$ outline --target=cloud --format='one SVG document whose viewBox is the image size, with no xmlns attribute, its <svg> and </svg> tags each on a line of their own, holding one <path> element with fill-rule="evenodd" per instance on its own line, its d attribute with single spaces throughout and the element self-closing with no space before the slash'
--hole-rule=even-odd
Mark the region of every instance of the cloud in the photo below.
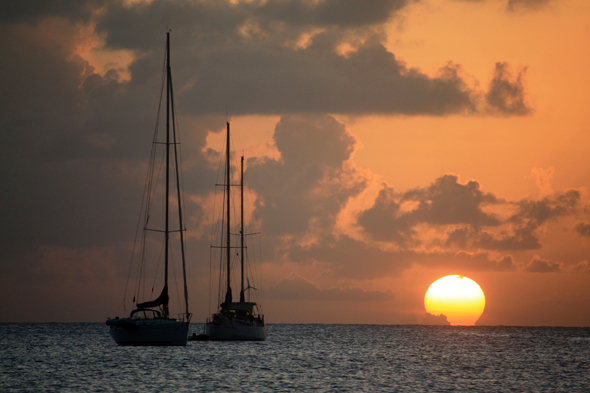
<svg viewBox="0 0 590 393">
<path fill-rule="evenodd" d="M 551 181 L 553 177 L 555 170 L 553 167 L 550 167 L 545 170 L 541 168 L 532 168 L 531 172 L 536 178 L 536 182 L 542 195 L 552 194 L 553 190 L 551 185 Z"/>
<path fill-rule="evenodd" d="M 527 265 L 523 271 L 533 273 L 552 273 L 561 272 L 563 268 L 563 263 L 554 262 L 544 259 L 537 255 L 535 255 L 528 265 Z"/>
<path fill-rule="evenodd" d="M 10 192 L 0 193 L 2 248 L 20 248 L 32 250 L 36 247 L 104 247 L 127 241 L 133 235 L 141 194 L 158 105 L 159 79 L 144 83 L 121 83 L 115 70 L 100 76 L 89 63 L 76 54 L 78 28 L 65 20 L 46 18 L 35 23 L 14 25 L 0 24 L 0 30 L 6 37 L 0 45 L 6 56 L 0 57 L 0 66 L 5 72 L 0 80 L 0 103 L 1 113 L 0 176 L 4 184 L 9 185 Z M 200 181 L 193 181 L 193 175 L 204 179 L 215 178 L 200 150 L 206 143 L 207 129 L 195 129 L 183 142 L 192 144 L 183 157 L 198 169 L 185 173 L 185 181 L 194 193 L 203 192 Z M 198 207 L 192 203 L 191 214 L 198 214 Z M 161 64 L 152 69 L 154 74 L 159 74 Z"/>
<path fill-rule="evenodd" d="M 499 63 L 488 94 L 489 113 L 477 106 L 482 93 L 467 84 L 461 66 L 448 62 L 433 76 L 411 67 L 385 47 L 385 27 L 412 1 L 255 1 L 251 2 L 197 1 L 108 2 L 99 0 L 50 2 L 30 0 L 0 3 L 0 51 L 0 91 L 0 179 L 9 192 L 0 193 L 0 264 L 22 268 L 21 272 L 55 272 L 54 279 L 79 258 L 81 268 L 107 261 L 110 266 L 98 266 L 90 272 L 102 280 L 125 272 L 120 270 L 134 232 L 159 97 L 166 27 L 172 27 L 172 65 L 179 121 L 183 134 L 184 183 L 188 192 L 186 210 L 189 222 L 199 225 L 205 212 L 200 204 L 215 184 L 215 172 L 209 165 L 214 152 L 206 150 L 208 133 L 222 131 L 224 114 L 281 114 L 272 139 L 281 157 L 250 158 L 246 170 L 256 196 L 256 212 L 262 221 L 266 245 L 274 251 L 276 264 L 284 260 L 326 266 L 326 276 L 359 279 L 398 275 L 412 265 L 496 271 L 514 270 L 514 257 L 490 251 L 535 249 L 541 246 L 535 232 L 546 221 L 572 214 L 580 195 L 557 193 L 539 201 L 506 202 L 483 190 L 477 181 L 460 182 L 456 175 L 444 175 L 425 187 L 399 192 L 385 183 L 373 203 L 358 215 L 359 237 L 335 234 L 336 221 L 349 202 L 368 189 L 371 178 L 350 160 L 358 142 L 343 123 L 324 113 L 426 115 L 430 116 L 491 114 L 520 115 L 531 113 L 525 102 L 524 70 L 513 78 L 506 63 Z M 324 299 L 386 299 L 388 294 L 352 288 L 322 289 L 303 279 L 276 284 L 277 294 L 304 288 Z M 106 58 L 118 49 L 130 54 L 129 78 L 122 78 L 118 67 L 98 71 L 84 51 L 95 45 Z M 516 210 L 508 221 L 494 210 L 507 204 Z M 200 252 L 205 248 L 201 239 L 190 239 Z M 437 239 L 424 239 L 426 231 L 436 232 Z M 584 237 L 588 233 L 581 223 L 576 229 Z M 350 45 L 351 51 L 340 52 L 342 45 Z M 6 283 L 16 275 L 5 276 Z"/>
<path fill-rule="evenodd" d="M 538 10 L 548 5 L 555 0 L 509 0 L 506 9 L 511 12 L 531 10 Z"/>
<path fill-rule="evenodd" d="M 575 227 L 575 231 L 581 236 L 583 236 L 590 237 L 590 224 L 588 224 L 583 222 L 578 224 Z"/>
<path fill-rule="evenodd" d="M 584 260 L 568 268 L 568 272 L 579 273 L 586 274 L 590 274 L 590 263 L 586 260 Z"/>
<path fill-rule="evenodd" d="M 378 0 L 367 3 L 363 3 L 353 0 L 327 0 L 316 2 L 305 0 L 289 0 L 285 1 L 271 1 L 260 4 L 260 14 L 270 16 L 274 19 L 293 25 L 333 26 L 332 25 L 353 27 L 386 23 L 391 16 L 412 1 L 406 0 Z"/>
<path fill-rule="evenodd" d="M 435 180 L 429 187 L 418 188 L 401 193 L 397 193 L 384 183 L 372 206 L 358 213 L 357 225 L 371 238 L 378 241 L 391 242 L 403 247 L 415 247 L 427 245 L 421 235 L 429 228 L 434 228 L 439 232 L 446 227 L 446 240 L 440 236 L 430 240 L 436 245 L 476 250 L 480 249 L 504 251 L 515 250 L 532 250 L 541 248 L 537 233 L 537 229 L 548 221 L 573 214 L 579 203 L 582 194 L 577 190 L 568 190 L 546 196 L 538 200 L 526 198 L 515 202 L 503 200 L 489 193 L 481 192 L 479 183 L 473 180 L 461 185 L 456 175 L 445 175 Z M 508 210 L 511 214 L 505 215 Z"/>
<path fill-rule="evenodd" d="M 500 257 L 484 251 L 474 252 L 443 250 L 424 251 L 420 245 L 414 248 L 382 249 L 378 245 L 353 239 L 347 236 L 341 236 L 337 238 L 326 236 L 309 245 L 289 244 L 287 248 L 282 250 L 290 261 L 310 265 L 318 262 L 330 269 L 324 274 L 328 277 L 341 277 L 357 279 L 373 279 L 386 276 L 399 276 L 405 270 L 414 265 L 423 266 L 429 268 L 437 268 L 444 267 L 448 269 L 467 271 L 513 271 L 517 268 L 511 255 Z"/>
<path fill-rule="evenodd" d="M 447 317 L 443 314 L 438 315 L 438 316 L 428 313 L 427 312 L 421 323 L 423 325 L 450 325 L 450 323 L 447 319 Z"/>
<path fill-rule="evenodd" d="M 464 184 L 459 184 L 457 175 L 443 175 L 427 188 L 410 190 L 403 195 L 402 201 L 413 201 L 418 202 L 418 207 L 410 213 L 415 215 L 418 221 L 438 225 L 466 223 L 475 226 L 492 226 L 500 224 L 498 218 L 481 210 L 482 206 L 499 202 L 492 194 L 480 192 L 480 184 L 476 181 L 472 180 Z"/>
<path fill-rule="evenodd" d="M 510 218 L 511 221 L 520 223 L 525 222 L 531 222 L 538 226 L 550 219 L 566 215 L 571 214 L 578 204 L 581 198 L 580 191 L 571 189 L 557 194 L 554 196 L 548 196 L 539 200 L 523 199 L 517 203 L 518 208 L 518 212 Z"/>
<path fill-rule="evenodd" d="M 508 0 L 506 4 L 506 11 L 510 12 L 535 10 L 539 10 L 549 5 L 551 3 L 556 1 L 554 0 Z M 484 3 L 490 0 L 454 0 L 456 1 L 468 3 Z"/>
<path fill-rule="evenodd" d="M 495 67 L 494 76 L 487 93 L 485 97 L 487 103 L 489 107 L 490 112 L 505 116 L 515 115 L 520 116 L 531 114 L 532 110 L 525 101 L 525 90 L 523 82 L 523 78 L 527 68 L 520 69 L 515 79 L 512 76 L 508 63 L 502 62 L 498 62 Z"/>
<path fill-rule="evenodd" d="M 96 20 L 97 35 L 104 37 L 106 48 L 144 53 L 131 68 L 132 73 L 143 73 L 146 66 L 154 62 L 151 53 L 162 40 L 154 26 L 174 26 L 175 65 L 180 65 L 181 78 L 187 81 L 181 99 L 191 103 L 191 111 L 198 113 L 222 113 L 227 106 L 234 115 L 248 114 L 343 113 L 361 115 L 379 113 L 425 115 L 467 114 L 476 112 L 477 95 L 462 78 L 459 65 L 444 64 L 437 76 L 430 77 L 417 69 L 408 67 L 384 46 L 385 39 L 384 28 L 386 22 L 410 1 L 378 1 L 361 4 L 353 1 L 331 1 L 293 1 L 243 2 L 238 4 L 216 1 L 190 2 L 167 2 L 157 1 L 129 6 L 114 3 L 107 6 Z M 345 55 L 339 53 L 339 48 L 346 43 L 353 49 Z"/>
<path fill-rule="evenodd" d="M 265 296 L 275 299 L 304 300 L 329 301 L 346 301 L 363 302 L 386 301 L 394 299 L 393 293 L 380 291 L 369 291 L 358 288 L 332 288 L 322 289 L 304 278 L 296 276 L 291 278 L 282 280 L 275 285 L 268 288 L 265 292 Z"/>
<path fill-rule="evenodd" d="M 256 214 L 262 219 L 264 232 L 280 236 L 288 234 L 296 236 L 301 236 L 309 231 L 322 231 L 331 230 L 337 215 L 348 200 L 365 189 L 367 180 L 351 166 L 347 164 L 356 142 L 343 123 L 328 115 L 300 115 L 298 116 L 283 116 L 275 129 L 273 139 L 281 155 L 280 159 L 265 158 L 248 160 L 247 174 L 252 188 L 258 195 L 256 206 Z"/>
<path fill-rule="evenodd" d="M 517 208 L 516 212 L 502 222 L 503 229 L 498 235 L 480 228 L 464 227 L 451 231 L 447 241 L 447 245 L 455 244 L 461 247 L 474 247 L 491 250 L 533 250 L 542 248 L 536 233 L 538 228 L 550 220 L 571 215 L 575 210 L 581 197 L 578 190 L 569 190 L 553 195 L 547 196 L 539 200 L 525 199 L 511 203 Z"/>
<path fill-rule="evenodd" d="M 18 23 L 19 22 L 38 22 L 41 18 L 52 17 L 60 17 L 69 19 L 75 22 L 80 22 L 84 23 L 89 21 L 97 9 L 105 5 L 108 2 L 104 0 L 62 0 L 57 2 L 40 0 L 23 0 L 14 2 L 0 2 L 0 22 Z"/>
<path fill-rule="evenodd" d="M 397 194 L 384 184 L 372 207 L 361 212 L 358 217 L 358 223 L 366 233 L 375 239 L 386 241 L 393 241 L 403 244 L 408 242 L 415 234 L 415 226 L 420 224 L 435 225 L 466 224 L 476 227 L 485 226 L 496 226 L 500 224 L 500 220 L 492 214 L 483 211 L 484 206 L 498 203 L 497 199 L 491 194 L 481 193 L 478 181 L 470 181 L 465 184 L 459 184 L 457 175 L 443 175 L 432 183 L 429 187 L 413 189 L 401 194 Z"/>
<path fill-rule="evenodd" d="M 398 243 L 405 244 L 410 241 L 415 232 L 412 228 L 414 223 L 409 214 L 402 213 L 400 209 L 400 203 L 396 202 L 396 198 L 399 198 L 392 188 L 384 183 L 372 207 L 363 211 L 359 214 L 357 222 L 363 229 L 367 233 L 377 240 L 394 241 Z"/>
</svg>

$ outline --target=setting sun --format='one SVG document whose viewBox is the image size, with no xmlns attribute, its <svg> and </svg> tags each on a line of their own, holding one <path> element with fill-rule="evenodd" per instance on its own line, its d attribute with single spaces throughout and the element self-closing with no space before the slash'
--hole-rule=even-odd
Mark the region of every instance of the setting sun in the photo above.
<svg viewBox="0 0 590 393">
<path fill-rule="evenodd" d="M 427 312 L 433 315 L 438 315 L 442 314 L 446 316 L 451 325 L 474 325 L 481 315 L 485 307 L 485 297 L 483 292 L 479 285 L 474 281 L 466 277 L 458 275 L 450 275 L 441 278 L 431 284 L 426 293 L 424 303 Z"/>
</svg>

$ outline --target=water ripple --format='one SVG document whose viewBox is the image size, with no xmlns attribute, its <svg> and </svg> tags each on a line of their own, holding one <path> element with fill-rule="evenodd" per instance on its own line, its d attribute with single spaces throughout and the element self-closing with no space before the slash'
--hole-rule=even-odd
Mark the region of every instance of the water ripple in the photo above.
<svg viewBox="0 0 590 393">
<path fill-rule="evenodd" d="M 190 342 L 188 347 L 118 347 L 111 340 L 104 324 L 0 324 L 0 392 L 136 392 L 285 392 L 290 391 L 341 392 L 425 392 L 429 391 L 566 392 L 590 392 L 590 328 L 469 327 L 353 325 L 268 325 L 269 337 L 266 342 Z M 193 325 L 193 329 L 201 332 L 202 326 Z"/>
</svg>

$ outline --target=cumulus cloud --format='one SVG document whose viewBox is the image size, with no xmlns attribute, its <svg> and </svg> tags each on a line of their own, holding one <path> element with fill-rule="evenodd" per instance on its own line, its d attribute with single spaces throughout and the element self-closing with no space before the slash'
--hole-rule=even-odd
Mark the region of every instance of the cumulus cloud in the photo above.
<svg viewBox="0 0 590 393">
<path fill-rule="evenodd" d="M 569 267 L 567 270 L 570 272 L 576 273 L 589 274 L 590 272 L 590 262 L 586 260 L 584 260 L 574 265 Z"/>
<path fill-rule="evenodd" d="M 580 190 L 571 189 L 557 194 L 553 196 L 548 196 L 539 200 L 523 199 L 516 204 L 518 207 L 518 212 L 509 219 L 513 222 L 522 223 L 524 222 L 539 225 L 551 219 L 566 215 L 571 214 L 578 205 L 581 198 Z"/>
<path fill-rule="evenodd" d="M 488 91 L 485 96 L 490 112 L 505 116 L 515 115 L 520 116 L 531 114 L 532 110 L 526 103 L 525 90 L 523 78 L 527 68 L 524 68 L 518 72 L 517 76 L 513 77 L 508 64 L 504 62 L 497 62 L 495 68 L 494 75 Z"/>
<path fill-rule="evenodd" d="M 408 242 L 414 233 L 412 229 L 413 222 L 409 219 L 408 214 L 403 215 L 400 209 L 400 204 L 395 200 L 399 197 L 392 188 L 384 184 L 377 197 L 372 207 L 363 211 L 359 216 L 357 221 L 360 226 L 375 239 L 382 240 L 393 241 L 404 244 Z"/>
<path fill-rule="evenodd" d="M 470 181 L 462 185 L 456 175 L 443 175 L 432 183 L 429 187 L 413 189 L 401 194 L 397 194 L 385 184 L 372 207 L 361 212 L 358 218 L 358 223 L 366 233 L 378 240 L 393 241 L 400 243 L 405 243 L 412 237 L 415 232 L 413 228 L 420 224 L 437 225 L 468 224 L 474 227 L 487 226 L 496 226 L 500 224 L 500 220 L 492 214 L 483 211 L 483 206 L 499 203 L 497 199 L 491 194 L 481 192 L 478 181 Z M 408 208 L 402 208 L 405 204 Z"/>
<path fill-rule="evenodd" d="M 580 198 L 580 193 L 576 190 L 570 190 L 536 200 L 526 198 L 519 201 L 510 203 L 516 207 L 516 212 L 502 222 L 503 230 L 497 234 L 483 228 L 465 227 L 451 231 L 446 244 L 454 244 L 461 247 L 474 247 L 491 250 L 532 250 L 541 248 L 537 233 L 537 229 L 549 220 L 567 216 L 572 214 L 578 205 Z"/>
<path fill-rule="evenodd" d="M 583 236 L 590 237 L 590 224 L 582 222 L 583 223 L 578 223 L 575 227 L 576 232 L 581 236 Z"/>
<path fill-rule="evenodd" d="M 421 244 L 411 247 L 399 248 L 394 250 L 381 248 L 376 244 L 353 239 L 347 236 L 341 236 L 337 238 L 326 236 L 318 241 L 310 245 L 290 244 L 288 248 L 288 259 L 293 262 L 308 264 L 319 262 L 324 266 L 330 267 L 325 276 L 359 279 L 371 279 L 387 276 L 398 276 L 405 270 L 414 265 L 418 265 L 430 268 L 443 268 L 465 271 L 516 271 L 516 265 L 512 256 L 498 256 L 485 251 L 469 252 L 440 249 L 429 251 L 424 251 Z"/>
<path fill-rule="evenodd" d="M 104 38 L 108 48 L 143 52 L 147 57 L 138 59 L 131 71 L 138 73 L 151 62 L 149 53 L 159 41 L 156 26 L 175 26 L 175 46 L 180 48 L 183 79 L 188 81 L 182 95 L 184 100 L 191 103 L 191 111 L 198 113 L 221 113 L 227 105 L 233 114 L 337 113 L 358 114 L 378 113 L 438 115 L 476 113 L 478 93 L 468 86 L 461 75 L 459 65 L 443 65 L 436 76 L 430 77 L 417 69 L 409 67 L 384 47 L 383 25 L 410 2 L 389 0 L 364 3 L 353 2 L 293 0 L 289 1 L 243 2 L 236 4 L 221 1 L 187 2 L 169 2 L 157 1 L 129 6 L 114 3 L 104 8 L 96 22 L 97 33 Z M 345 56 L 338 51 L 343 43 L 353 48 Z"/>
<path fill-rule="evenodd" d="M 544 259 L 537 255 L 535 255 L 531 261 L 527 265 L 524 270 L 531 273 L 552 273 L 561 272 L 563 268 L 563 264 L 558 262 L 554 262 L 546 259 Z"/>
<path fill-rule="evenodd" d="M 372 206 L 359 213 L 357 223 L 371 239 L 392 243 L 404 247 L 415 247 L 424 244 L 418 233 L 425 230 L 423 226 L 440 229 L 446 228 L 446 239 L 442 238 L 445 247 L 456 247 L 460 249 L 509 251 L 514 250 L 533 250 L 541 248 L 537 230 L 548 221 L 568 216 L 574 213 L 582 196 L 578 190 L 567 190 L 537 199 L 526 198 L 519 201 L 508 201 L 498 198 L 492 194 L 481 192 L 478 181 L 471 181 L 461 185 L 456 175 L 444 175 L 433 182 L 429 187 L 418 188 L 401 193 L 397 193 L 384 183 Z M 495 209 L 513 211 L 510 215 L 494 213 Z M 576 229 L 578 233 L 583 234 L 584 226 L 580 224 Z"/>
<path fill-rule="evenodd" d="M 347 164 L 356 142 L 343 123 L 328 115 L 282 116 L 275 129 L 273 139 L 281 155 L 280 159 L 262 158 L 249 159 L 247 173 L 251 187 L 258 195 L 256 206 L 256 214 L 261 218 L 265 232 L 280 236 L 287 234 L 301 236 L 309 231 L 325 231 L 331 229 L 337 215 L 346 202 L 353 196 L 358 195 L 366 186 L 367 180 L 351 166 Z"/>
</svg>

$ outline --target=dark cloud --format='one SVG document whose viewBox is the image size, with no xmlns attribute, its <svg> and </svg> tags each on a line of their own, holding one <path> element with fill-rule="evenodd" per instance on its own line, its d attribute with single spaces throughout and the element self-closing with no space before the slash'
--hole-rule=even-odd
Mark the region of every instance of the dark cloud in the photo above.
<svg viewBox="0 0 590 393">
<path fill-rule="evenodd" d="M 411 190 L 401 193 L 395 193 L 388 185 L 383 186 L 372 207 L 361 212 L 356 223 L 373 239 L 382 241 L 393 242 L 406 247 L 418 245 L 417 233 L 419 225 L 424 224 L 431 226 L 449 226 L 445 246 L 469 249 L 502 250 L 532 250 L 542 248 L 536 232 L 539 227 L 549 220 L 572 214 L 578 205 L 581 197 L 578 190 L 570 190 L 545 197 L 539 200 L 526 199 L 516 202 L 503 201 L 491 194 L 482 192 L 478 182 L 472 181 L 460 185 L 458 177 L 453 175 L 444 175 L 428 187 Z M 516 212 L 506 219 L 502 219 L 484 209 L 500 205 L 516 207 Z M 579 225 L 578 234 L 585 227 Z"/>
<path fill-rule="evenodd" d="M 240 2 L 234 5 L 229 1 L 220 0 L 192 2 L 182 1 L 155 0 L 145 4 L 125 5 L 120 2 L 110 2 L 97 22 L 97 29 L 108 34 L 106 38 L 109 46 L 122 49 L 153 49 L 159 32 L 166 28 L 171 28 L 180 36 L 190 35 L 193 42 L 199 49 L 208 51 L 221 44 L 231 47 L 241 43 L 250 46 L 252 50 L 257 47 L 255 41 L 259 40 L 269 44 L 275 43 L 279 40 L 288 40 L 297 39 L 301 34 L 317 28 L 334 28 L 339 31 L 380 26 L 392 18 L 396 12 L 404 8 L 412 0 L 379 0 L 363 3 L 353 0 L 327 0 L 321 1 L 299 0 L 281 0 Z"/>
<path fill-rule="evenodd" d="M 507 10 L 511 12 L 519 11 L 532 10 L 538 10 L 545 7 L 551 3 L 556 1 L 554 0 L 509 0 L 507 4 Z"/>
<path fill-rule="evenodd" d="M 458 268 L 475 271 L 512 271 L 516 270 L 516 266 L 514 262 L 514 258 L 510 255 L 504 256 L 497 259 L 493 257 L 488 253 L 484 252 L 472 253 L 462 251 L 453 256 L 452 257 L 450 263 L 445 263 L 445 265 L 455 266 Z"/>
<path fill-rule="evenodd" d="M 401 194 L 395 194 L 393 190 L 384 185 L 372 207 L 360 213 L 358 223 L 367 234 L 378 240 L 393 241 L 400 243 L 406 243 L 413 235 L 415 226 L 421 224 L 436 225 L 467 224 L 476 228 L 483 226 L 496 226 L 500 224 L 500 220 L 491 214 L 483 212 L 482 207 L 499 202 L 492 194 L 481 192 L 479 183 L 475 181 L 470 181 L 465 184 L 460 184 L 456 175 L 444 175 L 436 180 L 429 187 L 413 189 Z M 405 202 L 409 207 L 405 210 L 400 208 Z"/>
<path fill-rule="evenodd" d="M 300 236 L 310 230 L 327 230 L 332 228 L 336 216 L 350 197 L 357 195 L 366 187 L 366 179 L 355 171 L 353 167 L 346 165 L 356 142 L 343 124 L 330 116 L 312 115 L 308 116 L 283 116 L 276 127 L 273 138 L 282 158 L 278 160 L 266 158 L 262 159 L 249 159 L 247 173 L 251 188 L 259 195 L 256 207 L 256 214 L 262 219 L 264 232 L 278 236 L 288 234 Z"/>
<path fill-rule="evenodd" d="M 495 234 L 478 227 L 463 227 L 451 231 L 447 239 L 447 246 L 454 245 L 461 247 L 469 247 L 493 250 L 529 250 L 540 249 L 542 246 L 536 233 L 537 229 L 547 221 L 572 214 L 579 202 L 581 196 L 578 190 L 569 190 L 558 194 L 545 197 L 539 200 L 526 199 L 513 203 L 517 208 L 517 212 L 508 218 L 503 224 L 508 227 L 499 234 Z"/>
<path fill-rule="evenodd" d="M 506 4 L 506 10 L 510 12 L 522 11 L 535 10 L 539 10 L 545 7 L 551 3 L 556 2 L 556 0 L 508 0 Z M 473 3 L 484 3 L 490 0 L 453 0 L 458 2 Z"/>
<path fill-rule="evenodd" d="M 277 1 L 242 3 L 233 6 L 228 2 L 165 2 L 156 0 L 148 4 L 125 6 L 115 3 L 106 8 L 97 19 L 96 30 L 105 38 L 107 47 L 149 53 L 159 41 L 158 31 L 163 31 L 166 26 L 173 27 L 176 46 L 181 54 L 176 64 L 182 64 L 181 76 L 187 83 L 182 95 L 193 113 L 222 113 L 227 106 L 232 114 L 341 113 L 365 114 L 376 113 L 441 115 L 475 112 L 475 94 L 462 79 L 457 65 L 445 65 L 437 76 L 432 78 L 416 69 L 409 68 L 384 47 L 383 23 L 405 5 L 406 1 L 379 1 L 366 3 L 330 1 Z M 349 42 L 355 50 L 345 55 L 339 54 L 338 47 Z M 134 73 L 138 71 L 147 58 L 138 60 Z M 298 45 L 302 41 L 309 40 L 305 45 Z"/>
<path fill-rule="evenodd" d="M 275 285 L 268 288 L 265 292 L 265 296 L 274 299 L 305 300 L 330 301 L 356 301 L 360 302 L 375 301 L 387 301 L 393 299 L 394 295 L 390 292 L 376 291 L 368 291 L 357 288 L 331 288 L 323 289 L 301 277 L 292 277 L 294 278 L 284 279 Z"/>
<path fill-rule="evenodd" d="M 235 114 L 333 113 L 366 114 L 373 113 L 441 115 L 474 112 L 473 93 L 461 78 L 451 72 L 443 72 L 439 77 L 431 78 L 417 70 L 407 68 L 376 39 L 369 40 L 345 58 L 335 51 L 341 41 L 338 33 L 326 32 L 315 35 L 312 44 L 304 49 L 271 49 L 265 43 L 260 47 L 240 46 L 201 57 L 191 62 L 197 66 L 191 71 L 196 75 L 194 87 L 185 93 L 186 99 L 195 102 L 195 111 L 217 112 L 227 104 Z M 280 43 L 270 44 L 271 48 Z"/>
<path fill-rule="evenodd" d="M 402 248 L 395 250 L 384 250 L 373 244 L 353 239 L 347 236 L 341 236 L 336 239 L 327 235 L 311 245 L 303 246 L 295 244 L 291 244 L 286 248 L 284 256 L 293 262 L 309 264 L 320 262 L 330 267 L 330 272 L 325 275 L 332 277 L 342 277 L 358 279 L 371 279 L 387 276 L 398 276 L 406 269 L 413 265 L 419 265 L 431 268 L 438 268 L 442 267 L 464 271 L 513 271 L 517 268 L 511 255 L 502 257 L 494 256 L 487 252 L 469 252 L 461 251 L 457 252 L 449 250 L 425 251 L 415 248 Z"/>
<path fill-rule="evenodd" d="M 108 3 L 106 0 L 61 0 L 57 1 L 45 0 L 20 0 L 18 1 L 4 1 L 0 2 L 0 22 L 16 23 L 21 22 L 38 22 L 40 19 L 48 17 L 57 17 L 66 18 L 76 22 L 87 23 L 98 9 Z"/>
<path fill-rule="evenodd" d="M 578 205 L 580 201 L 581 195 L 579 190 L 571 189 L 552 196 L 548 196 L 538 200 L 523 199 L 517 203 L 518 211 L 510 220 L 514 222 L 518 222 L 531 221 L 539 225 L 550 219 L 570 214 Z"/>
<path fill-rule="evenodd" d="M 417 221 L 436 225 L 455 224 L 465 223 L 474 226 L 493 226 L 498 225 L 500 221 L 492 215 L 482 211 L 483 206 L 499 202 L 492 194 L 481 192 L 479 183 L 473 180 L 463 184 L 458 183 L 458 176 L 452 175 L 445 175 L 435 180 L 430 187 L 423 189 L 419 188 L 405 192 L 401 200 L 418 202 L 418 207 L 411 214 L 416 216 Z"/>
<path fill-rule="evenodd" d="M 447 319 L 447 317 L 443 314 L 438 315 L 438 316 L 428 313 L 427 312 L 421 323 L 421 324 L 426 325 L 450 325 L 450 323 Z"/>
<path fill-rule="evenodd" d="M 526 104 L 525 90 L 523 82 L 523 78 L 527 68 L 520 70 L 515 79 L 511 74 L 508 63 L 502 62 L 497 62 L 495 68 L 494 75 L 488 91 L 485 97 L 491 112 L 506 116 L 514 115 L 521 116 L 530 114 L 533 110 Z"/>
<path fill-rule="evenodd" d="M 524 268 L 526 272 L 535 273 L 553 273 L 562 271 L 562 264 L 557 262 L 553 262 L 549 260 L 543 259 L 537 255 L 535 255 L 528 265 Z"/>
<path fill-rule="evenodd" d="M 581 236 L 585 236 L 590 237 L 590 224 L 584 223 L 580 223 L 575 226 L 575 228 L 576 232 Z"/>
<path fill-rule="evenodd" d="M 133 224 L 138 214 L 145 169 L 150 149 L 158 105 L 161 62 L 152 69 L 154 76 L 141 82 L 123 83 L 115 69 L 100 76 L 89 63 L 75 54 L 76 41 L 72 38 L 76 28 L 64 21 L 51 20 L 34 26 L 30 25 L 15 27 L 0 26 L 0 31 L 6 37 L 0 44 L 1 50 L 7 55 L 0 58 L 0 66 L 5 74 L 0 80 L 1 97 L 0 138 L 0 179 L 11 190 L 0 194 L 2 248 L 48 246 L 99 247 L 127 241 L 134 232 Z M 199 152 L 206 142 L 207 129 L 196 130 L 183 142 L 192 144 L 183 157 L 195 164 L 198 170 L 186 172 L 185 180 L 193 192 L 198 192 L 203 179 L 214 179 L 205 159 Z M 192 203 L 191 213 L 198 215 L 198 207 Z M 199 175 L 199 181 L 192 181 Z"/>
<path fill-rule="evenodd" d="M 448 234 L 446 245 L 468 248 L 509 251 L 520 250 L 527 250 L 540 249 L 541 245 L 538 238 L 534 233 L 538 226 L 534 223 L 529 223 L 519 227 L 513 227 L 511 231 L 503 231 L 499 236 L 493 233 L 479 228 L 474 228 L 466 227 L 455 229 Z"/>
<path fill-rule="evenodd" d="M 286 251 L 289 259 L 294 262 L 310 264 L 316 262 L 322 262 L 330 266 L 331 270 L 327 275 L 338 277 L 343 277 L 361 279 L 369 279 L 385 276 L 389 274 L 398 275 L 416 260 L 416 254 L 411 251 L 401 251 L 395 252 L 387 251 L 361 241 L 353 239 L 347 236 L 341 236 L 337 239 L 330 236 L 324 236 L 312 245 L 304 246 L 291 243 Z"/>
<path fill-rule="evenodd" d="M 400 203 L 396 202 L 399 198 L 399 194 L 396 194 L 393 189 L 384 184 L 377 197 L 373 206 L 360 214 L 356 222 L 368 233 L 374 238 L 378 240 L 393 241 L 403 244 L 407 244 L 412 238 L 415 232 L 412 228 L 415 222 L 411 219 L 410 215 L 401 213 L 400 208 Z"/>
<path fill-rule="evenodd" d="M 354 0 L 326 0 L 317 2 L 308 0 L 285 0 L 281 1 L 269 1 L 260 5 L 260 14 L 269 16 L 273 19 L 292 25 L 317 26 L 347 26 L 352 27 L 381 24 L 387 22 L 394 13 L 409 4 L 411 0 L 379 0 L 368 2 L 361 2 Z"/>
<path fill-rule="evenodd" d="M 579 203 L 581 196 L 579 190 L 568 190 L 568 191 L 545 197 L 539 200 L 524 199 L 516 203 L 518 209 L 517 213 L 510 217 L 508 221 L 512 226 L 514 234 L 505 236 L 499 239 L 489 238 L 481 244 L 487 244 L 486 248 L 509 249 L 539 249 L 541 246 L 535 233 L 538 227 L 542 225 L 549 220 L 554 219 L 572 214 Z"/>
</svg>

